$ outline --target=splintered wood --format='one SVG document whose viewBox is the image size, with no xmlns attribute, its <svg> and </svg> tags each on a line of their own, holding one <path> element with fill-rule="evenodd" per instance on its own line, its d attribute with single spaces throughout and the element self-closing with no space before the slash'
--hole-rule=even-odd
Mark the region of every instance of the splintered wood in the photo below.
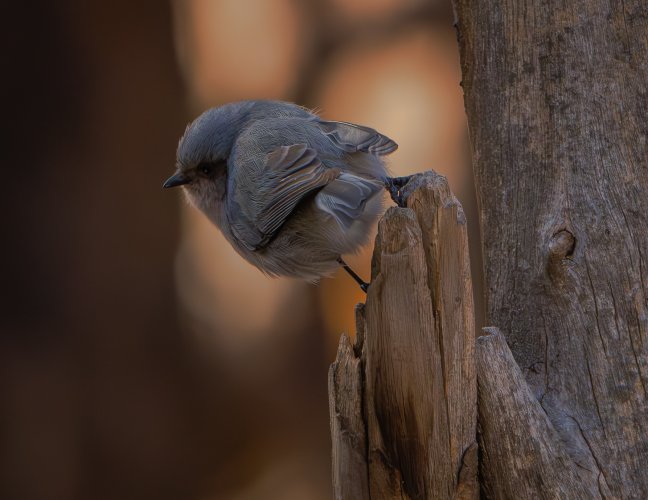
<svg viewBox="0 0 648 500">
<path fill-rule="evenodd" d="M 402 191 L 408 208 L 390 208 L 380 222 L 372 266 L 372 280 L 365 305 L 358 306 L 358 333 L 353 347 L 345 335 L 341 340 L 337 358 L 329 371 L 329 391 L 333 448 L 333 480 L 336 499 L 371 499 L 477 498 L 476 387 L 474 359 L 475 327 L 465 218 L 461 206 L 449 189 L 446 179 L 431 171 L 413 177 Z"/>
<path fill-rule="evenodd" d="M 592 481 L 587 471 L 572 461 L 558 433 L 530 389 L 503 336 L 497 328 L 484 328 L 484 335 L 478 338 L 476 354 L 479 400 L 479 442 L 482 460 L 482 471 L 489 471 L 482 475 L 482 488 L 487 498 L 500 498 L 595 499 L 601 497 L 596 481 Z"/>
</svg>

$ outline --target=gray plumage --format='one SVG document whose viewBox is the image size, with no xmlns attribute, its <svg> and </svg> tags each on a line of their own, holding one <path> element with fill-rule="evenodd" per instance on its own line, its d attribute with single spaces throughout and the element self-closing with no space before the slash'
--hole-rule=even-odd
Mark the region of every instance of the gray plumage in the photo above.
<svg viewBox="0 0 648 500">
<path fill-rule="evenodd" d="M 244 258 L 269 275 L 298 277 L 313 281 L 331 273 L 340 266 L 339 259 L 342 254 L 357 252 L 368 240 L 370 228 L 382 212 L 385 182 L 388 177 L 382 157 L 398 148 L 395 142 L 370 128 L 344 122 L 324 121 L 312 112 L 293 104 L 274 101 L 243 101 L 208 110 L 188 126 L 178 146 L 176 172 L 165 184 L 165 188 L 182 185 L 190 202 L 204 213 L 218 227 L 233 246 Z"/>
</svg>

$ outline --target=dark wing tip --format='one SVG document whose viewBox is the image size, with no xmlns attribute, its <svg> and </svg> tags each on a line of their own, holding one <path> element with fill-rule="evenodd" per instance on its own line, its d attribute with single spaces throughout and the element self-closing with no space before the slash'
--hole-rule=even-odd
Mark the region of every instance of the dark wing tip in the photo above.
<svg viewBox="0 0 648 500">
<path fill-rule="evenodd" d="M 377 155 L 386 155 L 396 150 L 398 146 L 393 140 L 371 128 L 347 122 L 325 121 L 320 120 L 318 124 L 321 129 L 330 140 L 339 148 L 347 153 L 362 152 Z"/>
</svg>

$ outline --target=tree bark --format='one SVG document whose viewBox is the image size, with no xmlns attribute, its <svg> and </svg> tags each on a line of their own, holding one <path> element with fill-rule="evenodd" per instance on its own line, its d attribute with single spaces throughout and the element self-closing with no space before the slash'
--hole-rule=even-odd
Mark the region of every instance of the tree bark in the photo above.
<svg viewBox="0 0 648 500">
<path fill-rule="evenodd" d="M 600 497 L 596 483 L 585 470 L 578 467 L 570 458 L 562 441 L 539 403 L 532 394 L 501 333 L 495 328 L 487 328 L 484 335 L 477 340 L 476 359 L 479 394 L 479 444 L 481 452 L 482 488 L 488 498 L 544 498 L 548 499 L 565 498 L 595 499 Z"/>
<path fill-rule="evenodd" d="M 358 335 L 354 346 L 343 336 L 337 358 L 330 371 L 330 402 L 333 443 L 333 476 L 336 499 L 391 499 L 455 498 L 469 499 L 477 497 L 476 394 L 474 359 L 474 316 L 465 220 L 461 207 L 450 191 L 444 178 L 430 172 L 415 177 L 403 190 L 407 208 L 390 208 L 380 223 L 366 305 L 358 309 Z"/>
<path fill-rule="evenodd" d="M 648 7 L 641 1 L 610 2 L 599 0 L 548 3 L 511 0 L 455 0 L 465 96 L 479 201 L 485 268 L 487 322 L 501 327 L 535 399 L 549 419 L 544 423 L 533 400 L 534 423 L 554 432 L 586 483 L 594 482 L 602 498 L 648 498 L 648 424 L 648 230 L 648 91 Z M 493 426 L 500 415 L 493 406 L 482 406 L 480 397 L 480 427 L 497 433 L 481 442 L 506 438 L 507 429 Z M 513 457 L 492 456 L 481 464 L 485 481 L 497 477 L 499 468 Z M 513 491 L 504 492 L 492 496 L 512 498 Z"/>
</svg>

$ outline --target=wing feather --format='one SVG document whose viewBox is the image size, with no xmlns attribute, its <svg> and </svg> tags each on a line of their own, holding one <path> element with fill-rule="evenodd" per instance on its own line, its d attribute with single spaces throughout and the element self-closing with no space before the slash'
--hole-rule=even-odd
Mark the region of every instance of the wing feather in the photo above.
<svg viewBox="0 0 648 500">
<path fill-rule="evenodd" d="M 316 204 L 319 208 L 333 217 L 342 228 L 349 229 L 355 220 L 361 217 L 368 200 L 383 190 L 383 185 L 378 181 L 364 178 L 347 173 L 341 173 L 338 178 L 330 183 L 318 193 L 315 199 Z"/>
<path fill-rule="evenodd" d="M 393 140 L 371 128 L 347 122 L 329 121 L 319 120 L 318 125 L 331 141 L 339 148 L 348 153 L 362 152 L 377 155 L 386 155 L 396 150 L 398 146 Z"/>
<path fill-rule="evenodd" d="M 231 226 L 236 237 L 250 250 L 258 250 L 268 243 L 285 222 L 301 200 L 308 194 L 325 186 L 339 175 L 339 169 L 326 167 L 318 158 L 316 152 L 304 143 L 278 147 L 266 156 L 262 175 L 254 190 L 248 193 L 247 213 L 241 214 L 241 203 L 232 203 L 230 210 L 236 208 L 238 212 L 236 217 L 229 217 L 237 222 Z"/>
</svg>

